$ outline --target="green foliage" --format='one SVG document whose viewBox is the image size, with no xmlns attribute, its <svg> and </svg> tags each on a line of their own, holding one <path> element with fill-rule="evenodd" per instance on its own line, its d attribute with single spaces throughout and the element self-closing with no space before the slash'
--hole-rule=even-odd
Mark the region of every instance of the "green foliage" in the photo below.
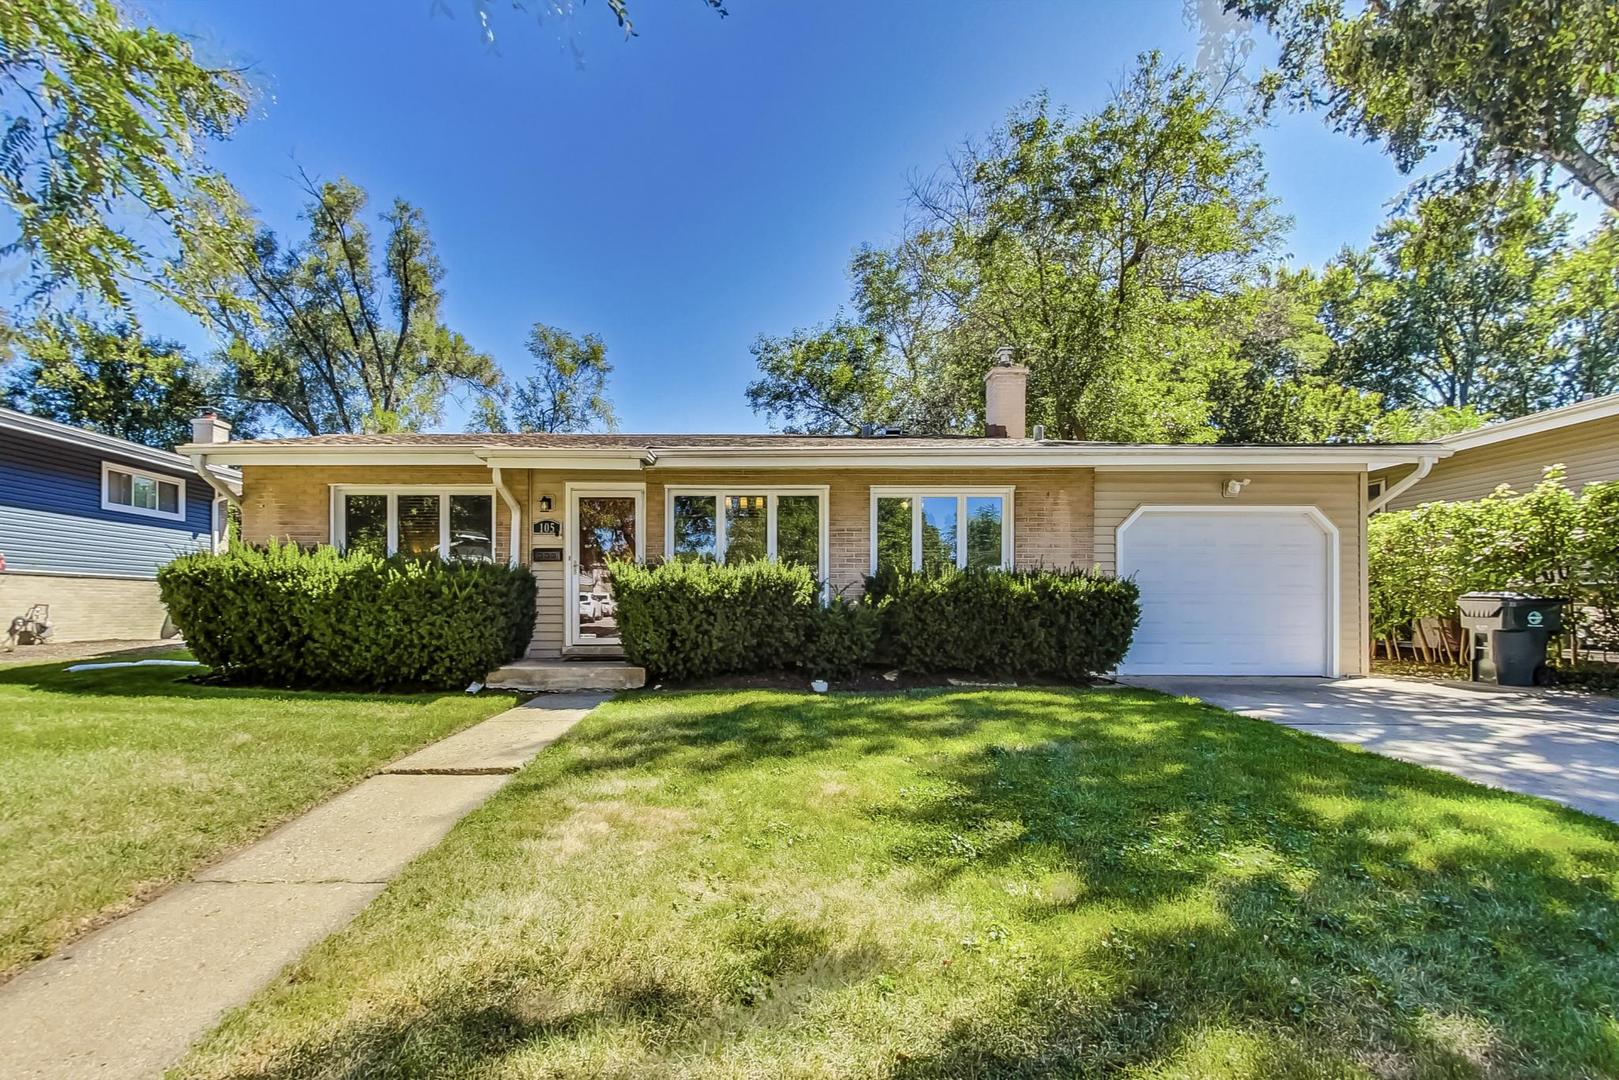
<svg viewBox="0 0 1619 1080">
<path fill-rule="evenodd" d="M 510 401 L 509 407 L 490 394 L 478 405 L 483 430 L 558 433 L 572 433 L 616 429 L 616 419 L 605 385 L 613 366 L 606 360 L 606 346 L 601 338 L 593 333 L 580 337 L 560 328 L 535 323 L 527 340 L 527 349 L 534 361 L 534 373 L 514 386 L 500 388 L 499 397 Z"/>
<path fill-rule="evenodd" d="M 149 255 L 134 229 L 182 236 L 191 226 L 182 206 L 193 183 L 205 175 L 198 163 L 199 143 L 226 136 L 248 112 L 246 85 L 238 71 L 198 63 L 191 42 L 181 36 L 126 23 L 119 6 L 107 0 L 7 0 L 0 9 L 0 195 L 16 218 L 16 235 L 4 252 L 25 254 L 31 261 L 36 297 L 69 283 L 116 307 L 127 307 L 126 279 L 140 275 Z"/>
<path fill-rule="evenodd" d="M 784 430 L 791 433 L 835 434 L 852 432 L 867 424 L 878 426 L 903 423 L 899 390 L 884 338 L 872 328 L 855 323 L 840 315 L 828 326 L 811 330 L 799 329 L 781 337 L 760 335 L 752 347 L 760 378 L 749 384 L 745 394 L 752 410 L 770 417 Z"/>
<path fill-rule="evenodd" d="M 1458 145 L 1461 151 L 1449 177 L 1454 186 L 1467 187 L 1485 177 L 1515 177 L 1532 170 L 1557 167 L 1612 208 L 1619 207 L 1619 86 L 1613 74 L 1619 52 L 1619 8 L 1607 0 L 1379 0 L 1370 4 L 1338 0 L 1226 0 L 1225 8 L 1269 27 L 1282 43 L 1278 67 L 1260 82 L 1270 101 L 1286 98 L 1300 107 L 1323 109 L 1334 128 L 1359 138 L 1381 141 L 1401 171 L 1411 171 L 1438 145 Z"/>
<path fill-rule="evenodd" d="M 480 562 L 444 562 L 436 559 L 384 558 L 356 550 L 345 554 L 327 546 L 310 551 L 273 542 L 264 548 L 235 547 L 225 554 L 189 554 L 161 568 L 158 579 L 163 600 L 197 658 L 234 680 L 275 686 L 368 689 L 409 687 L 460 688 L 523 653 L 533 633 L 536 583 L 527 568 Z"/>
<path fill-rule="evenodd" d="M 920 673 L 967 672 L 988 675 L 1027 675 L 1083 680 L 1113 670 L 1126 654 L 1140 616 L 1139 591 L 1135 583 L 1082 571 L 1036 570 L 946 570 L 934 574 L 884 570 L 868 582 L 868 595 L 881 617 L 881 655 L 903 669 Z"/>
<path fill-rule="evenodd" d="M 274 233 L 257 225 L 233 191 L 211 187 L 188 203 L 194 233 L 171 270 L 183 304 L 224 340 L 223 357 L 233 370 L 238 398 L 265 406 L 282 423 L 308 434 L 414 431 L 439 420 L 446 395 L 456 389 L 486 392 L 501 382 L 498 367 L 440 319 L 443 272 L 421 210 L 400 199 L 380 216 L 387 233 L 379 252 L 362 217 L 368 195 L 346 179 L 317 186 L 306 178 L 308 236 L 285 247 Z"/>
<path fill-rule="evenodd" d="M 14 347 L 25 359 L 8 375 L 2 396 L 14 409 L 165 450 L 191 440 L 190 421 L 206 408 L 213 408 L 234 424 L 238 436 L 252 437 L 252 415 L 220 406 L 229 397 L 219 370 L 188 357 L 178 343 L 142 337 L 126 323 L 103 327 L 77 318 L 44 323 L 16 340 Z"/>
<path fill-rule="evenodd" d="M 820 608 L 820 589 L 813 572 L 806 567 L 759 560 L 724 566 L 697 560 L 675 560 L 652 566 L 617 561 L 610 567 L 625 657 L 657 678 L 688 680 L 728 673 L 784 670 L 803 662 L 812 620 Z M 835 662 L 844 646 L 832 639 L 845 628 L 827 629 L 824 643 L 817 628 L 817 641 Z"/>
<path fill-rule="evenodd" d="M 836 597 L 829 604 L 817 608 L 810 613 L 799 665 L 813 677 L 838 680 L 851 679 L 875 658 L 878 649 L 880 626 L 875 612 L 867 605 Z"/>
<path fill-rule="evenodd" d="M 1568 597 L 1574 602 L 1565 614 L 1567 624 L 1601 630 L 1619 611 L 1619 484 L 1589 484 L 1577 495 L 1564 486 L 1561 467 L 1553 467 L 1533 490 L 1521 495 L 1504 486 L 1486 498 L 1469 502 L 1427 504 L 1413 510 L 1376 515 L 1368 524 L 1368 562 L 1371 629 L 1376 637 L 1392 635 L 1419 618 L 1453 616 L 1458 595 L 1471 591 L 1524 590 Z"/>
</svg>

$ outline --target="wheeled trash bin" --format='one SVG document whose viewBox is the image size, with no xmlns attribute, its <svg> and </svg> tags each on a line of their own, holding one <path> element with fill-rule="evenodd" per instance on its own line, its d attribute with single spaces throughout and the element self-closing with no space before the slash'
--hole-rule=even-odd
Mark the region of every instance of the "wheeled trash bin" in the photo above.
<svg viewBox="0 0 1619 1080">
<path fill-rule="evenodd" d="M 1561 631 L 1564 599 L 1509 592 L 1476 592 L 1462 595 L 1458 601 L 1459 619 L 1464 631 L 1470 679 L 1510 686 L 1542 686 L 1551 684 L 1554 675 L 1546 662 L 1547 648 L 1552 635 Z"/>
</svg>

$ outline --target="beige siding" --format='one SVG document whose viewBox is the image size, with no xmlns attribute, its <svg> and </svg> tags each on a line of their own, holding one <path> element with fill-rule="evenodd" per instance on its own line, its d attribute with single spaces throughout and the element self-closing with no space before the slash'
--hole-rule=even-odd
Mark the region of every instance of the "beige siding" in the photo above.
<svg viewBox="0 0 1619 1080">
<path fill-rule="evenodd" d="M 176 632 L 168 620 L 156 580 L 64 576 L 10 572 L 0 575 L 0 636 L 11 622 L 35 604 L 49 604 L 53 641 L 148 640 L 174 636 Z"/>
<path fill-rule="evenodd" d="M 1589 483 L 1619 480 L 1619 417 L 1613 417 L 1461 451 L 1438 462 L 1428 476 L 1391 502 L 1389 509 L 1406 509 L 1427 502 L 1468 501 L 1486 496 L 1504 482 L 1522 493 L 1538 483 L 1547 465 L 1563 464 L 1567 471 L 1566 483 L 1576 490 Z M 1408 468 L 1395 475 L 1390 482 L 1410 472 Z"/>
<path fill-rule="evenodd" d="M 1129 515 L 1142 505 L 1207 505 L 1213 507 L 1237 505 L 1291 505 L 1316 507 L 1338 528 L 1340 587 L 1339 618 L 1339 661 L 1345 673 L 1362 673 L 1367 669 L 1364 528 L 1364 477 L 1355 473 L 1250 473 L 1251 482 L 1237 500 L 1227 500 L 1220 495 L 1224 474 L 1200 472 L 1170 473 L 1127 471 L 1101 471 L 1096 474 L 1094 550 L 1096 563 L 1108 572 L 1116 569 L 1116 531 Z"/>
</svg>

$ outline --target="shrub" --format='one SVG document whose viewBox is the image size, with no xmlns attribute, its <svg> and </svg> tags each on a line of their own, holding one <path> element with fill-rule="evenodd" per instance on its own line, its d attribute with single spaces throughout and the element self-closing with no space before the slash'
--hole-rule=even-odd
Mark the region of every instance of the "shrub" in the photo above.
<svg viewBox="0 0 1619 1080">
<path fill-rule="evenodd" d="M 341 553 L 327 546 L 312 551 L 273 543 L 264 547 L 235 546 L 226 554 L 193 554 L 180 557 L 158 571 L 162 599 L 196 657 L 231 679 L 287 687 L 343 687 L 366 689 L 409 687 L 455 688 L 480 678 L 524 651 L 533 633 L 536 583 L 528 569 L 480 562 L 444 562 L 437 559 L 383 558 L 361 552 Z"/>
<path fill-rule="evenodd" d="M 803 660 L 812 625 L 817 626 L 816 638 L 835 654 L 830 641 L 842 630 L 819 630 L 819 585 L 810 569 L 760 560 L 727 567 L 702 561 L 676 560 L 653 566 L 618 561 L 611 567 L 618 622 L 626 658 L 658 678 L 690 680 L 719 674 L 783 670 Z"/>
<path fill-rule="evenodd" d="M 831 680 L 846 680 L 854 677 L 875 658 L 879 637 L 879 622 L 875 612 L 866 605 L 849 602 L 840 597 L 823 607 L 817 607 L 810 615 L 799 665 L 813 677 Z"/>
<path fill-rule="evenodd" d="M 1126 654 L 1140 616 L 1139 591 L 1134 582 L 1076 570 L 950 570 L 929 574 L 886 571 L 868 581 L 868 599 L 880 614 L 880 655 L 908 672 L 927 673 L 958 671 L 990 675 L 1031 675 L 1081 680 L 1113 670 Z"/>
</svg>

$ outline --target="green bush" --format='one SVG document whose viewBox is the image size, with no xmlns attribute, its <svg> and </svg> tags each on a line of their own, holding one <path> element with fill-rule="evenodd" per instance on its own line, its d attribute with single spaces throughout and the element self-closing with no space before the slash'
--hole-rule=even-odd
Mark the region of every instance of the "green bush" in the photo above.
<svg viewBox="0 0 1619 1080">
<path fill-rule="evenodd" d="M 162 599 L 196 657 L 231 679 L 276 686 L 372 689 L 408 687 L 456 688 L 478 679 L 523 652 L 533 634 L 536 584 L 528 569 L 481 562 L 444 562 L 437 559 L 384 558 L 361 552 L 341 553 L 327 546 L 309 552 L 292 545 L 270 544 L 264 547 L 235 546 L 227 554 L 193 554 L 180 557 L 158 571 Z"/>
<path fill-rule="evenodd" d="M 655 677 L 687 681 L 719 674 L 784 670 L 799 665 L 805 656 L 805 644 L 820 612 L 819 585 L 811 569 L 760 560 L 727 567 L 700 561 L 678 560 L 650 566 L 618 561 L 611 568 L 618 623 L 626 658 Z"/>
<path fill-rule="evenodd" d="M 1029 675 L 1081 680 L 1113 670 L 1125 655 L 1140 617 L 1139 591 L 1134 582 L 1082 571 L 1037 570 L 1019 571 L 949 569 L 933 574 L 886 571 L 869 580 L 867 595 L 880 616 L 880 656 L 905 670 L 920 673 L 955 671 L 991 675 Z"/>
<path fill-rule="evenodd" d="M 831 680 L 846 680 L 855 677 L 876 655 L 879 638 L 879 621 L 874 611 L 866 605 L 848 602 L 839 596 L 826 606 L 816 608 L 810 615 L 799 665 L 813 677 Z"/>
</svg>

